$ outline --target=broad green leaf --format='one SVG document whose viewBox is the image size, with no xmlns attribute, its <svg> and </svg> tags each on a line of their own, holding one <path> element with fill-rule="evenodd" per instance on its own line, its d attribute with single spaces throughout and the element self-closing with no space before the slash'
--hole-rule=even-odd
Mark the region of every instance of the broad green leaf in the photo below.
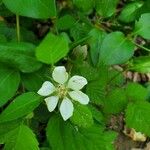
<svg viewBox="0 0 150 150">
<path fill-rule="evenodd" d="M 104 101 L 103 112 L 107 114 L 115 114 L 119 113 L 124 110 L 127 104 L 127 100 L 126 98 L 125 91 L 122 89 L 114 89 L 116 90 L 111 90 L 113 91 L 109 92 Z"/>
<path fill-rule="evenodd" d="M 72 27 L 76 22 L 75 18 L 72 16 L 68 14 L 66 15 L 65 15 L 58 19 L 57 24 L 56 24 L 58 29 L 61 30 L 66 30 Z"/>
<path fill-rule="evenodd" d="M 56 116 L 53 116 L 49 121 L 46 132 L 47 136 L 47 139 L 52 149 L 57 150 L 78 150 L 76 149 L 85 150 L 115 150 L 113 144 L 112 144 L 116 137 L 116 134 L 113 132 L 103 132 L 103 128 L 101 126 L 97 126 L 95 125 L 87 129 L 78 128 L 77 126 L 73 126 L 70 122 L 65 122 L 60 118 Z"/>
<path fill-rule="evenodd" d="M 6 122 L 10 121 L 15 120 L 24 116 L 28 114 L 34 110 L 40 103 L 41 101 L 41 97 L 37 94 L 33 92 L 27 92 L 29 93 L 25 93 L 19 96 L 11 103 L 9 105 L 1 114 L 0 117 L 0 123 Z"/>
<path fill-rule="evenodd" d="M 126 88 L 126 96 L 127 94 L 128 101 L 132 102 L 145 101 L 147 99 L 148 95 L 148 90 L 141 85 L 137 83 L 129 83 Z"/>
<path fill-rule="evenodd" d="M 4 150 L 12 150 L 10 149 L 17 150 L 39 150 L 38 144 L 39 145 L 34 133 L 33 132 L 28 126 L 22 124 L 22 125 L 19 126 L 15 129 L 11 131 L 7 134 L 6 139 Z"/>
<path fill-rule="evenodd" d="M 140 2 L 133 2 L 126 5 L 125 6 L 121 12 L 121 14 L 119 16 L 119 20 L 120 20 L 124 22 L 128 22 L 126 23 L 131 22 L 135 20 L 139 9 L 143 6 L 143 2 L 139 1 Z"/>
<path fill-rule="evenodd" d="M 105 18 L 108 17 L 112 16 L 116 11 L 117 3 L 118 5 L 118 0 L 95 0 L 95 2 L 96 12 L 100 15 Z"/>
<path fill-rule="evenodd" d="M 129 128 L 133 128 L 137 131 L 139 131 L 149 136 L 150 136 L 150 103 L 149 103 L 145 101 L 146 102 L 131 103 L 128 105 L 125 116 L 126 116 L 125 118 L 126 124 Z"/>
<path fill-rule="evenodd" d="M 106 35 L 106 33 L 100 30 L 96 29 L 92 29 L 89 33 L 90 37 L 91 37 L 88 41 L 89 46 L 90 44 L 90 52 L 92 61 L 94 65 L 97 65 L 99 58 L 101 46 L 103 40 Z"/>
<path fill-rule="evenodd" d="M 113 32 L 109 34 L 105 37 L 105 38 L 102 44 L 100 54 L 100 62 L 104 63 L 105 65 L 109 65 L 120 64 L 125 63 L 127 61 L 133 56 L 134 52 L 134 44 L 127 39 L 122 32 Z"/>
<path fill-rule="evenodd" d="M 134 59 L 133 60 L 130 65 L 129 68 L 129 70 L 138 71 L 136 72 L 145 73 L 149 73 L 150 71 L 150 57 L 148 56 L 142 56 L 138 57 Z"/>
<path fill-rule="evenodd" d="M 91 111 L 89 110 L 87 106 L 82 105 L 78 103 L 77 102 L 74 106 L 74 110 L 73 115 L 71 118 L 71 121 L 76 125 L 80 127 L 88 128 L 89 127 L 93 124 L 93 120 Z"/>
<path fill-rule="evenodd" d="M 8 122 L 0 123 L 0 136 L 7 134 L 9 132 L 19 126 L 22 122 L 22 120 L 16 120 Z"/>
<path fill-rule="evenodd" d="M 3 2 L 7 8 L 13 12 L 13 13 L 23 16 L 35 18 L 39 18 L 44 19 L 52 17 L 55 17 L 56 15 L 56 7 L 55 0 L 12 0 L 14 1 L 10 0 L 3 0 Z"/>
<path fill-rule="evenodd" d="M 18 88 L 20 81 L 20 77 L 19 72 L 13 69 L 6 67 L 8 66 L 0 65 L 0 108 L 3 105 L 14 96 Z"/>
<path fill-rule="evenodd" d="M 144 15 L 143 13 L 139 19 L 140 20 L 135 23 L 135 27 L 134 34 L 139 35 L 146 39 L 150 39 L 150 13 L 145 13 Z"/>
<path fill-rule="evenodd" d="M 36 55 L 38 60 L 47 64 L 53 64 L 57 62 L 67 54 L 69 50 L 68 43 L 66 39 L 62 36 L 57 36 L 51 33 L 50 34 L 49 32 L 40 44 L 36 49 Z"/>
<path fill-rule="evenodd" d="M 34 56 L 34 46 L 32 44 L 24 43 L 0 43 L 0 62 L 6 64 L 10 66 L 18 69 L 22 72 L 33 72 L 37 70 L 42 66 L 40 62 L 38 62 Z"/>
<path fill-rule="evenodd" d="M 94 1 L 92 0 L 73 0 L 73 4 L 80 10 L 86 13 L 87 13 L 91 12 L 94 6 Z"/>
</svg>

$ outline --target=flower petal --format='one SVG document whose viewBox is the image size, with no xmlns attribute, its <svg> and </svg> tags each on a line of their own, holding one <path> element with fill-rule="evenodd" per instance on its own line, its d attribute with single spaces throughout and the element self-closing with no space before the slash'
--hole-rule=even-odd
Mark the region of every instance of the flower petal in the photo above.
<svg viewBox="0 0 150 150">
<path fill-rule="evenodd" d="M 48 97 L 44 99 L 47 105 L 48 110 L 51 112 L 56 108 L 59 98 L 58 96 L 51 96 L 49 97 Z"/>
<path fill-rule="evenodd" d="M 79 90 L 83 88 L 87 83 L 87 82 L 86 78 L 85 78 L 81 76 L 76 75 L 71 78 L 70 79 L 68 83 L 68 87 L 74 90 Z"/>
<path fill-rule="evenodd" d="M 52 74 L 53 79 L 58 83 L 63 84 L 68 80 L 68 72 L 67 74 L 66 70 L 64 66 L 58 66 L 57 68 L 56 66 Z"/>
<path fill-rule="evenodd" d="M 60 106 L 60 112 L 62 116 L 65 121 L 70 118 L 73 114 L 73 112 L 74 108 L 72 103 L 70 99 L 66 98 L 64 98 Z"/>
<path fill-rule="evenodd" d="M 70 92 L 69 93 L 70 97 L 74 100 L 79 102 L 84 105 L 88 104 L 89 102 L 89 97 L 87 95 L 80 91 L 72 91 Z"/>
<path fill-rule="evenodd" d="M 45 81 L 42 86 L 37 93 L 42 96 L 47 96 L 51 94 L 55 91 L 55 87 L 54 86 L 50 81 Z"/>
</svg>

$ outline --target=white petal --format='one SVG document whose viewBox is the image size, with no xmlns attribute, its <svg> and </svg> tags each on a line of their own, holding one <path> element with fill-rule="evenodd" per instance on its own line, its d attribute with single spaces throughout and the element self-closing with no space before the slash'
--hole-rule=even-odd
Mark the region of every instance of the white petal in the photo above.
<svg viewBox="0 0 150 150">
<path fill-rule="evenodd" d="M 55 91 L 55 87 L 54 86 L 50 81 L 45 81 L 42 86 L 37 93 L 42 96 L 47 96 L 51 94 Z"/>
<path fill-rule="evenodd" d="M 70 79 L 68 83 L 68 87 L 74 90 L 79 90 L 83 88 L 87 83 L 87 82 L 86 78 L 85 78 L 81 76 L 76 75 L 71 78 Z"/>
<path fill-rule="evenodd" d="M 60 106 L 60 112 L 62 116 L 65 121 L 70 118 L 73 114 L 73 109 L 74 111 L 73 105 L 71 101 L 72 100 L 67 99 L 69 98 L 64 98 Z"/>
<path fill-rule="evenodd" d="M 88 104 L 89 102 L 89 97 L 87 95 L 80 91 L 72 91 L 70 92 L 69 93 L 70 97 L 74 100 L 79 102 L 84 105 Z"/>
<path fill-rule="evenodd" d="M 63 84 L 68 80 L 68 72 L 67 74 L 66 70 L 64 66 L 58 66 L 57 68 L 56 66 L 52 74 L 53 79 L 58 83 Z"/>
<path fill-rule="evenodd" d="M 56 108 L 59 98 L 58 96 L 50 96 L 52 97 L 48 97 L 44 99 L 47 105 L 48 110 L 51 112 Z"/>
</svg>

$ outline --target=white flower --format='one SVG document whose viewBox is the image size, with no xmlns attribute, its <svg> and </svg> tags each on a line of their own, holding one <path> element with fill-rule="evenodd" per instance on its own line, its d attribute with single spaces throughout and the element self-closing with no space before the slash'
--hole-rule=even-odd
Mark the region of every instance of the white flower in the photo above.
<svg viewBox="0 0 150 150">
<path fill-rule="evenodd" d="M 60 102 L 60 106 L 59 109 L 62 116 L 65 121 L 70 118 L 73 114 L 74 107 L 73 106 L 73 100 L 76 101 L 80 102 L 81 104 L 85 105 L 89 103 L 89 98 L 87 95 L 80 91 L 87 83 L 87 81 L 84 77 L 76 75 L 70 78 L 68 82 L 68 74 L 66 71 L 65 67 L 61 66 L 55 67 L 52 74 L 53 80 L 57 83 L 55 86 L 49 81 L 45 81 L 40 89 L 39 88 L 38 94 L 42 96 L 47 96 L 45 99 L 45 101 L 47 105 L 49 111 L 52 112 L 56 107 L 58 103 L 59 102 Z"/>
</svg>

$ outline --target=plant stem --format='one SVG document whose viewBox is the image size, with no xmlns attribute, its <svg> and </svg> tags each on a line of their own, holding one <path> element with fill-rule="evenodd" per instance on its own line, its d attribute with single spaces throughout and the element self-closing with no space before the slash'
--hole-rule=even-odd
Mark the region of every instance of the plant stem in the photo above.
<svg viewBox="0 0 150 150">
<path fill-rule="evenodd" d="M 132 41 L 136 46 L 142 49 L 150 52 L 150 49 L 147 48 L 134 42 L 135 41 Z"/>
<path fill-rule="evenodd" d="M 17 37 L 17 41 L 20 42 L 20 24 L 19 15 L 16 15 L 16 29 Z"/>
</svg>

